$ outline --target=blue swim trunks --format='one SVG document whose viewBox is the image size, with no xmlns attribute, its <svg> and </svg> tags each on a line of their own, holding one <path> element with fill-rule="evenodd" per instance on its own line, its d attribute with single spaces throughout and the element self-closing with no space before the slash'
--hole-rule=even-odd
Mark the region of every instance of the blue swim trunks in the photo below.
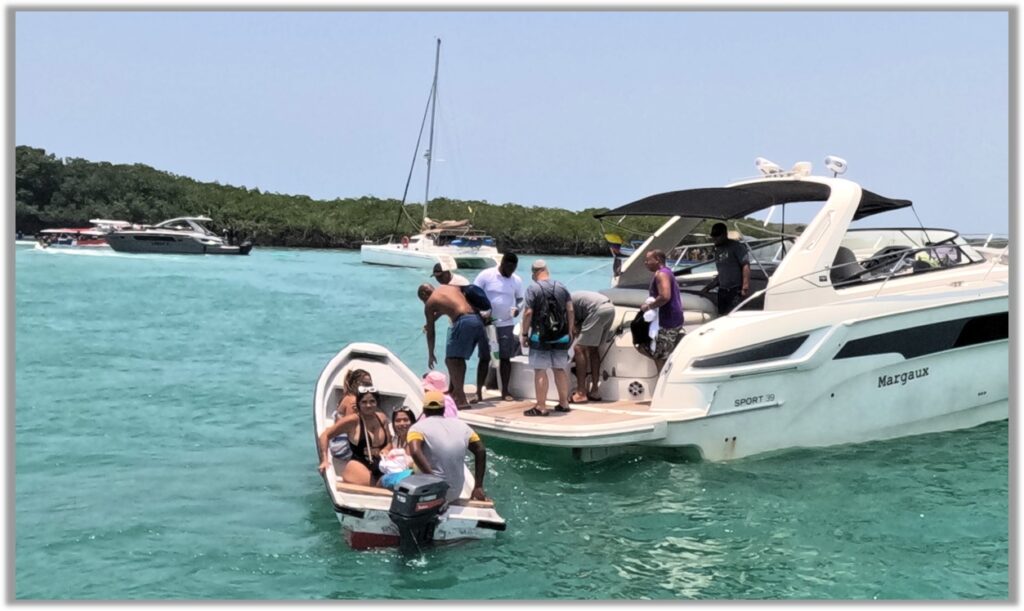
<svg viewBox="0 0 1024 611">
<path fill-rule="evenodd" d="M 478 354 L 482 357 L 487 354 L 489 347 L 484 325 L 479 315 L 473 314 L 464 314 L 455 321 L 450 330 L 446 347 L 446 358 L 452 358 L 467 359 L 471 357 L 474 347 L 478 347 Z"/>
</svg>

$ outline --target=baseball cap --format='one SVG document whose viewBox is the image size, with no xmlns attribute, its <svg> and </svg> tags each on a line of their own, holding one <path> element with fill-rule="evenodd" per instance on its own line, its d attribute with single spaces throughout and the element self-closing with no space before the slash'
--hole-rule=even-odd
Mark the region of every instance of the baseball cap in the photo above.
<svg viewBox="0 0 1024 611">
<path fill-rule="evenodd" d="M 433 267 L 432 276 L 436 276 L 441 274 L 446 271 L 453 271 L 453 268 L 444 262 L 437 262 Z"/>
<path fill-rule="evenodd" d="M 532 263 L 531 268 L 532 271 L 536 271 L 548 268 L 547 267 L 546 261 L 542 259 L 537 259 Z"/>
<path fill-rule="evenodd" d="M 423 405 L 424 409 L 431 408 L 444 408 L 444 394 L 438 391 L 428 391 L 424 393 L 424 398 Z"/>
</svg>

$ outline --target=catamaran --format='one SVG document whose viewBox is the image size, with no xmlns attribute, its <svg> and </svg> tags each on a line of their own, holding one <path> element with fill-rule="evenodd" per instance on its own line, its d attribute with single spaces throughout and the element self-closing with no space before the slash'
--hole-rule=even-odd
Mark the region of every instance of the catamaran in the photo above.
<svg viewBox="0 0 1024 611">
<path fill-rule="evenodd" d="M 396 242 L 391 235 L 385 244 L 363 244 L 360 249 L 362 263 L 404 267 L 431 268 L 437 263 L 442 263 L 453 269 L 482 269 L 499 265 L 501 256 L 496 247 L 494 238 L 472 228 L 469 220 L 434 221 L 427 216 L 434 141 L 434 123 L 437 94 L 439 59 L 441 40 L 437 39 L 434 76 L 427 108 L 424 114 L 424 124 L 429 110 L 430 124 L 428 145 L 424 155 L 426 162 L 426 187 L 420 231 L 416 235 L 400 237 Z M 414 157 L 400 207 L 400 215 L 405 213 L 405 203 L 412 174 L 419 151 L 420 139 L 418 138 Z M 424 128 L 421 123 L 420 138 Z"/>
</svg>

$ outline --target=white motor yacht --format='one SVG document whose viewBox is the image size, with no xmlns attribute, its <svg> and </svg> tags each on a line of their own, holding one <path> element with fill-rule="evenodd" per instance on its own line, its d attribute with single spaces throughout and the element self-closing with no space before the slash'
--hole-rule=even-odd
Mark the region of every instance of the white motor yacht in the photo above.
<svg viewBox="0 0 1024 611">
<path fill-rule="evenodd" d="M 248 255 L 254 245 L 249 241 L 245 241 L 238 245 L 229 244 L 222 238 L 205 227 L 202 223 L 211 222 L 210 218 L 203 216 L 180 217 L 163 221 L 157 225 L 118 229 L 106 235 L 106 241 L 113 250 L 121 252 L 138 253 L 194 254 Z"/>
<path fill-rule="evenodd" d="M 369 372 L 381 397 L 379 407 L 390 421 L 393 410 L 404 407 L 412 410 L 418 419 L 421 415 L 423 395 L 420 378 L 385 348 L 373 344 L 355 343 L 345 347 L 323 369 L 316 384 L 313 408 L 314 433 L 318 464 L 320 455 L 319 434 L 333 422 L 333 415 L 343 395 L 344 376 L 350 369 L 362 369 Z M 342 464 L 334 457 L 329 467 L 322 475 L 329 499 L 343 529 L 346 542 L 354 549 L 400 546 L 399 527 L 390 515 L 398 494 L 384 488 L 357 485 L 344 481 L 341 475 Z M 498 514 L 492 501 L 477 501 L 470 498 L 475 480 L 471 471 L 466 467 L 464 485 L 458 501 L 450 503 L 438 517 L 432 541 L 444 543 L 470 539 L 491 539 L 506 528 L 505 520 Z"/>
<path fill-rule="evenodd" d="M 609 212 L 604 217 L 663 215 L 669 219 L 624 262 L 606 293 L 616 306 L 615 339 L 601 349 L 601 402 L 574 405 L 572 412 L 529 418 L 522 413 L 533 401 L 498 403 L 460 415 L 481 434 L 527 444 L 570 448 L 581 460 L 595 460 L 643 445 L 682 448 L 707 460 L 725 460 L 789 448 L 835 445 L 964 428 L 1008 418 L 1008 263 L 1005 256 L 982 255 L 955 231 L 925 228 L 857 229 L 850 225 L 866 217 L 910 206 L 911 202 L 880 196 L 845 178 L 810 175 L 810 164 L 802 161 L 789 172 L 773 171 L 720 188 L 691 189 L 651 196 Z M 715 275 L 714 263 L 685 266 L 675 272 L 683 299 L 685 335 L 661 371 L 633 347 L 628 327 L 646 296 L 651 274 L 643 265 L 643 253 L 655 247 L 670 253 L 702 219 L 738 220 L 761 210 L 805 202 L 822 207 L 796 239 L 784 238 L 751 263 L 751 296 L 726 316 L 717 316 L 716 307 L 699 292 Z M 512 395 L 533 397 L 532 375 L 523 356 L 513 359 Z"/>
</svg>

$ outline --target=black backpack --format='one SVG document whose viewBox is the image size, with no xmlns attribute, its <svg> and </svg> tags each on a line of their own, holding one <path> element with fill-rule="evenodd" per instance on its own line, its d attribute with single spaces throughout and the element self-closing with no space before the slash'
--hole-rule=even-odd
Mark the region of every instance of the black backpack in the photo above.
<svg viewBox="0 0 1024 611">
<path fill-rule="evenodd" d="M 638 311 L 630 325 L 631 338 L 633 346 L 641 353 L 647 356 L 651 356 L 650 347 L 650 339 L 649 335 L 650 323 L 644 319 L 644 313 Z"/>
<path fill-rule="evenodd" d="M 540 284 L 543 298 L 537 326 L 539 340 L 543 343 L 553 343 L 565 337 L 569 331 L 566 308 L 557 300 L 555 293 L 558 284 L 553 282 L 550 294 L 544 290 L 544 286 Z"/>
</svg>

